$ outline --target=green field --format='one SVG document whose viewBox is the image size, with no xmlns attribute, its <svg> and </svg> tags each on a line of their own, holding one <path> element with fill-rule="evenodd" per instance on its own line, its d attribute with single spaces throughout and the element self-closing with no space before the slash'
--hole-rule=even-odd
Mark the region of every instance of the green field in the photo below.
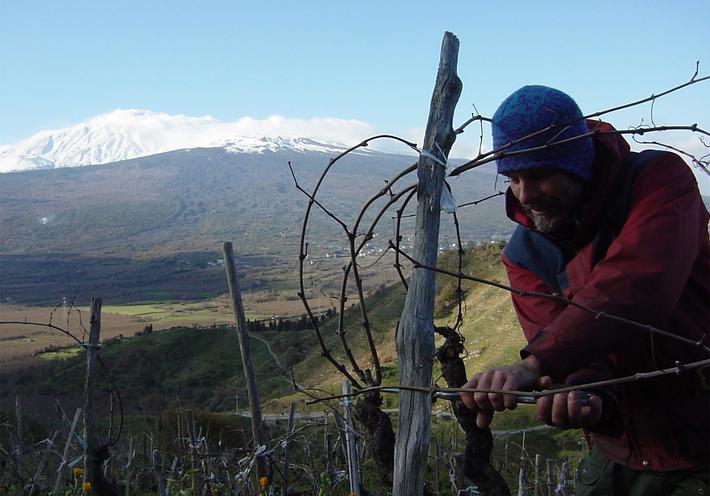
<svg viewBox="0 0 710 496">
<path fill-rule="evenodd" d="M 184 321 L 188 318 L 198 322 L 220 322 L 233 320 L 233 313 L 222 310 L 217 304 L 209 302 L 174 302 L 170 303 L 115 305 L 102 306 L 102 313 L 106 313 L 138 317 L 140 321 L 148 323 L 161 322 L 173 322 Z M 80 310 L 88 313 L 89 307 L 80 308 Z"/>
</svg>

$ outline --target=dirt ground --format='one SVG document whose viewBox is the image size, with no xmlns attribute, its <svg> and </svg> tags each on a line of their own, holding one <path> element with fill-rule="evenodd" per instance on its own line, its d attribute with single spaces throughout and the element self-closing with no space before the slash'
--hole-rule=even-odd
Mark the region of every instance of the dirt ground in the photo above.
<svg viewBox="0 0 710 496">
<path fill-rule="evenodd" d="M 12 363 L 29 359 L 36 353 L 50 347 L 63 347 L 76 342 L 58 330 L 47 327 L 48 323 L 66 329 L 79 340 L 88 339 L 89 317 L 88 312 L 74 310 L 66 313 L 62 308 L 32 307 L 2 304 L 0 308 L 0 364 L 8 366 Z M 101 337 L 102 341 L 120 336 L 131 336 L 144 329 L 146 322 L 139 316 L 101 312 Z M 164 323 L 152 322 L 153 329 L 158 330 L 183 324 L 192 326 L 194 319 L 187 315 L 184 321 L 172 319 Z M 40 325 L 25 324 L 25 322 L 38 324 Z"/>
<path fill-rule="evenodd" d="M 9 304 L 0 304 L 0 367 L 6 371 L 10 368 L 34 360 L 37 352 L 56 347 L 65 347 L 77 342 L 56 329 L 51 329 L 48 324 L 67 330 L 80 341 L 88 339 L 89 317 L 87 308 L 65 310 L 61 307 L 38 307 Z M 128 337 L 142 331 L 147 324 L 151 324 L 154 331 L 180 326 L 209 326 L 234 322 L 231 302 L 226 295 L 212 300 L 204 302 L 166 304 L 145 308 L 140 305 L 117 307 L 105 306 L 101 314 L 101 340 L 105 341 L 120 336 Z M 256 319 L 268 318 L 273 315 L 282 316 L 300 315 L 304 310 L 298 298 L 286 298 L 281 295 L 244 294 L 244 302 L 247 318 Z M 328 299 L 316 296 L 311 302 L 313 310 L 317 313 L 326 310 L 329 306 Z"/>
</svg>

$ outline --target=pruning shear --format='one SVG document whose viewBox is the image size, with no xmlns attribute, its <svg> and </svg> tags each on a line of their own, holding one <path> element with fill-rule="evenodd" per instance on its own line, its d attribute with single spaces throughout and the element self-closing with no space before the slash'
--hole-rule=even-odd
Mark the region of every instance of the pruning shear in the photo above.
<svg viewBox="0 0 710 496">
<path fill-rule="evenodd" d="M 438 391 L 434 391 L 433 396 L 441 399 L 453 401 L 461 399 L 460 392 Z M 523 404 L 535 404 L 540 397 L 541 396 L 529 395 L 516 395 L 516 402 Z M 582 406 L 588 406 L 590 403 L 590 394 L 583 391 L 579 391 L 581 395 L 580 401 Z"/>
</svg>

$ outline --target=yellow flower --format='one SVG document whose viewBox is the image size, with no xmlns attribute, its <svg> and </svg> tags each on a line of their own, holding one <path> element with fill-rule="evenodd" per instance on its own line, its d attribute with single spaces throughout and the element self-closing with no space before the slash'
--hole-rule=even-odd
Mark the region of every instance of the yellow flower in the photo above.
<svg viewBox="0 0 710 496">
<path fill-rule="evenodd" d="M 264 476 L 259 479 L 259 483 L 262 488 L 266 487 L 269 483 L 269 481 L 268 477 Z"/>
<path fill-rule="evenodd" d="M 82 489 L 84 493 L 86 493 L 90 492 L 91 488 L 92 487 L 90 482 L 83 482 L 82 485 Z"/>
<path fill-rule="evenodd" d="M 77 478 L 83 475 L 84 472 L 82 468 L 80 467 L 74 467 L 72 470 L 72 472 L 73 476 Z"/>
</svg>

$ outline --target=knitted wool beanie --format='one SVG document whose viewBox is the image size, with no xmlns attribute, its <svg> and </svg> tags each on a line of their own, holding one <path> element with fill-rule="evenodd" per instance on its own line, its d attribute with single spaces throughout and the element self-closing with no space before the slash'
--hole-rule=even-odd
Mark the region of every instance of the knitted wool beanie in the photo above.
<svg viewBox="0 0 710 496">
<path fill-rule="evenodd" d="M 519 89 L 503 101 L 492 118 L 492 133 L 494 150 L 549 126 L 553 126 L 551 129 L 516 143 L 501 151 L 508 152 L 526 149 L 560 141 L 587 133 L 588 129 L 580 109 L 572 98 L 561 91 L 546 86 L 532 85 Z M 496 162 L 499 174 L 508 174 L 515 171 L 537 168 L 556 168 L 573 174 L 585 181 L 590 179 L 595 152 L 590 136 L 559 145 L 554 145 L 540 151 L 504 157 Z"/>
</svg>

